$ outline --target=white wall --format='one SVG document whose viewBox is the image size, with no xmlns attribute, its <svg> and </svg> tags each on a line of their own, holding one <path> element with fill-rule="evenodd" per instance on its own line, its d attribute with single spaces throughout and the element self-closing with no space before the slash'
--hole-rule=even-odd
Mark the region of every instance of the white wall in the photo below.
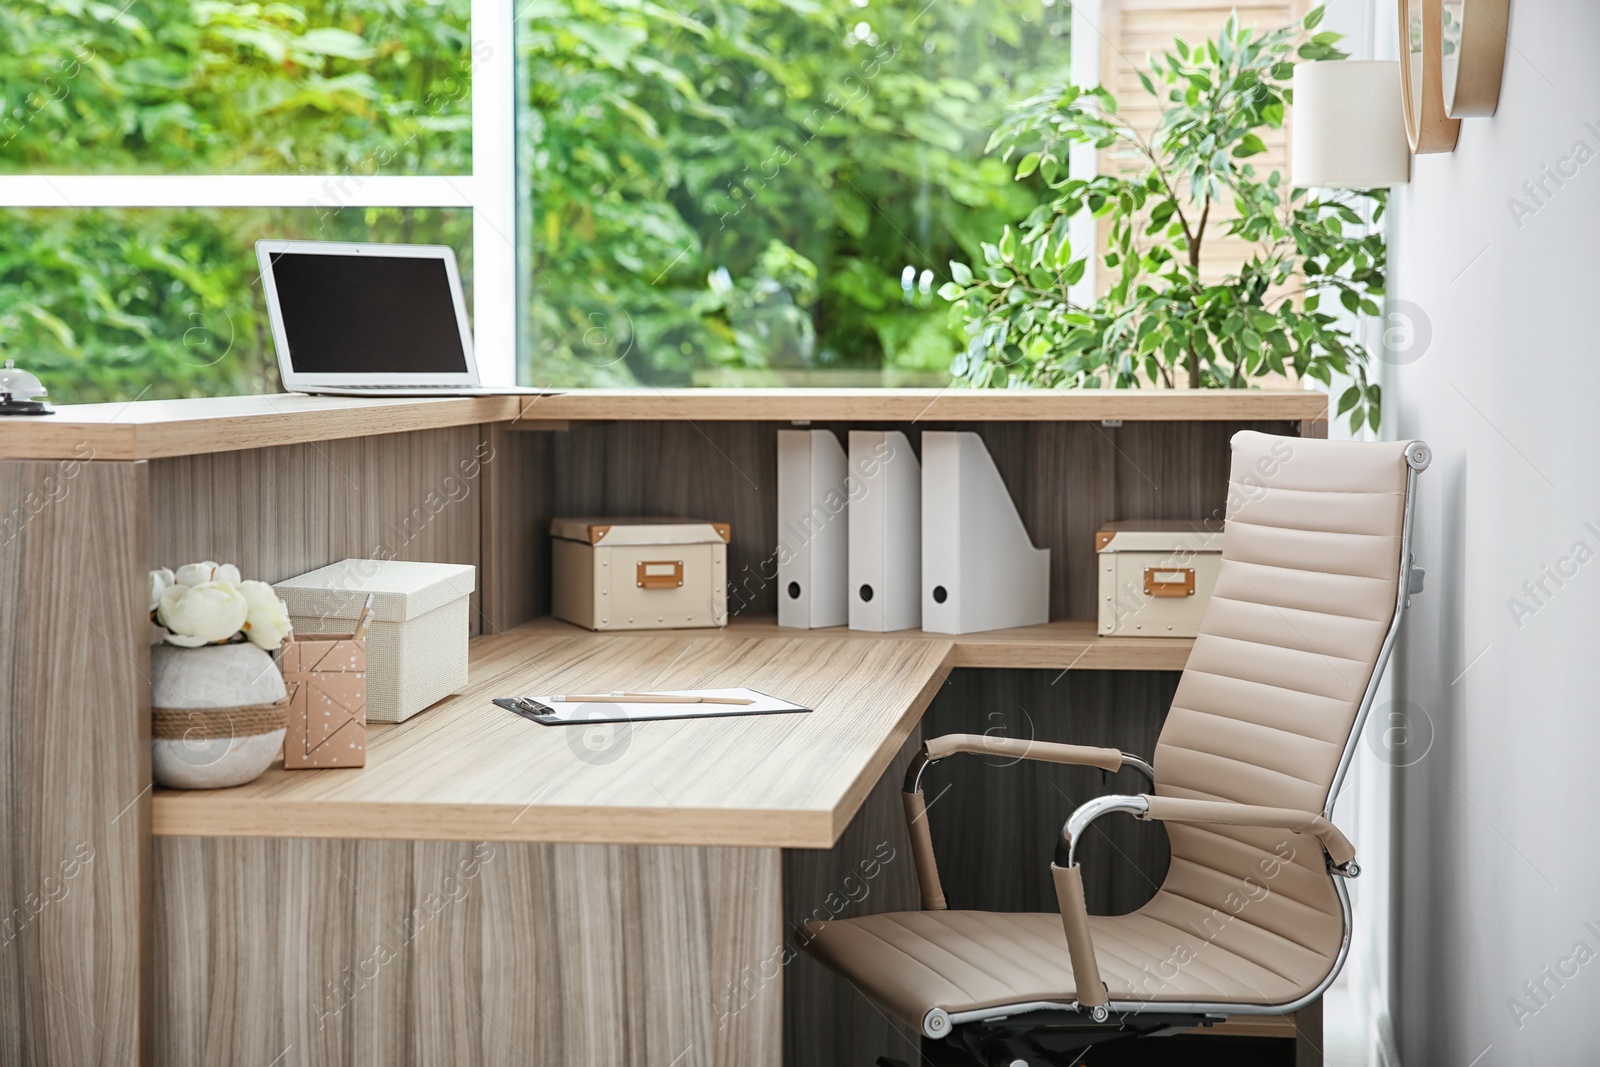
<svg viewBox="0 0 1600 1067">
<path fill-rule="evenodd" d="M 1386 413 L 1398 434 L 1426 439 L 1437 455 L 1421 482 L 1418 554 L 1429 584 L 1409 617 L 1394 675 L 1398 696 L 1414 703 L 1433 725 L 1432 749 L 1417 765 L 1395 772 L 1396 824 L 1393 1010 L 1406 1067 L 1590 1064 L 1600 1062 L 1600 714 L 1600 555 L 1530 598 L 1524 590 L 1575 551 L 1600 554 L 1600 45 L 1600 5 L 1583 0 L 1514 0 L 1506 72 L 1497 116 L 1464 122 L 1455 153 L 1415 159 L 1412 182 L 1393 196 L 1391 298 L 1413 302 L 1431 326 L 1431 343 L 1416 361 L 1395 371 Z M 1521 188 L 1572 152 L 1579 141 L 1597 156 L 1535 203 Z M 1517 224 L 1507 204 L 1514 196 L 1535 210 Z M 1507 602 L 1515 596 L 1537 611 L 1516 621 Z M 1580 942 L 1594 958 L 1581 966 L 1571 955 Z M 1379 18 L 1393 18 L 1393 0 L 1379 0 Z M 1536 1000 L 1523 987 L 1529 981 L 1546 985 Z M 1516 1019 L 1513 997 L 1532 1013 Z M 1565 966 L 1561 985 L 1545 976 Z"/>
<path fill-rule="evenodd" d="M 1359 745 L 1334 813 L 1334 821 L 1355 840 L 1364 870 L 1360 878 L 1348 885 L 1354 906 L 1351 953 L 1325 1008 L 1328 1062 L 1359 1063 L 1372 1067 L 1389 1067 L 1397 1059 L 1391 1018 L 1390 947 L 1393 927 L 1390 903 L 1394 871 L 1391 861 L 1393 794 L 1391 764 L 1405 758 L 1404 750 L 1385 744 L 1394 698 L 1394 679 L 1398 672 L 1391 669 L 1380 686 L 1363 743 Z M 1397 34 L 1393 10 L 1380 15 L 1372 0 L 1337 0 L 1327 7 L 1322 27 L 1344 36 L 1339 46 L 1354 59 L 1395 59 Z M 1384 335 L 1384 321 L 1363 316 L 1359 324 L 1364 343 L 1376 350 Z M 1389 363 L 1376 364 L 1376 378 L 1387 391 L 1393 384 Z M 1346 438 L 1351 435 L 1345 420 L 1338 419 L 1330 427 L 1330 437 Z M 1341 394 L 1350 381 L 1337 375 L 1330 390 L 1333 396 Z M 1394 419 L 1389 419 L 1378 436 L 1394 440 Z"/>
</svg>

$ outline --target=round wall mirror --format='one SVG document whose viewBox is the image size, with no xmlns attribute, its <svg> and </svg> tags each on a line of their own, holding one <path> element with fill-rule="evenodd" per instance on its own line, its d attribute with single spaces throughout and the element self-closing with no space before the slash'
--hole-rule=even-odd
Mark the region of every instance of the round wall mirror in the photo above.
<svg viewBox="0 0 1600 1067">
<path fill-rule="evenodd" d="M 1492 116 L 1497 107 L 1507 42 L 1509 0 L 1441 0 L 1441 87 L 1446 113 L 1453 118 Z"/>
<path fill-rule="evenodd" d="M 1408 139 L 1414 154 L 1451 152 L 1455 145 L 1460 123 L 1446 114 L 1442 86 L 1442 44 L 1445 0 L 1400 0 L 1398 7 L 1400 21 L 1399 39 L 1403 43 L 1401 65 L 1401 87 Z M 1479 0 L 1466 0 L 1471 5 Z"/>
</svg>

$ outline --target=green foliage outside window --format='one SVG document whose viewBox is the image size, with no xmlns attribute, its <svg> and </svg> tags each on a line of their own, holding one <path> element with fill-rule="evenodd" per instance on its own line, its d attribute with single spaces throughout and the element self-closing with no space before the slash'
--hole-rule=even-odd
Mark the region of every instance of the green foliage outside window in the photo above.
<svg viewBox="0 0 1600 1067">
<path fill-rule="evenodd" d="M 1319 288 L 1364 311 L 1382 287 L 1382 240 L 1343 236 L 1353 204 L 1292 199 L 1240 162 L 1254 150 L 1256 126 L 1280 122 L 1289 57 L 1283 32 L 1262 40 L 1234 27 L 1215 45 L 1166 58 L 1155 74 L 1176 115 L 1203 112 L 1207 78 L 1229 77 L 1247 107 L 1220 118 L 1225 146 L 1173 160 L 1194 196 L 1237 196 L 1245 210 L 1238 231 L 1272 248 L 1233 289 L 1183 287 L 1201 235 L 1185 235 L 1175 199 L 1149 182 L 1110 176 L 1077 186 L 1065 179 L 1064 144 L 1076 136 L 1116 140 L 1114 111 L 1094 112 L 1088 95 L 1045 91 L 1066 81 L 1071 11 L 1065 0 L 696 0 L 519 0 L 515 48 L 471 37 L 468 0 L 303 0 L 295 4 L 196 0 L 14 0 L 0 8 L 0 173 L 326 174 L 334 179 L 303 208 L 86 211 L 71 207 L 0 211 L 0 353 L 41 374 L 59 402 L 258 391 L 277 387 L 251 246 L 258 237 L 438 241 L 471 252 L 470 211 L 338 208 L 365 177 L 471 172 L 470 75 L 481 62 L 517 62 L 520 232 L 523 380 L 561 385 L 921 382 L 957 376 L 973 384 L 1123 382 L 1185 374 L 1216 385 L 1284 366 L 1324 380 L 1331 369 L 1361 370 L 1364 355 L 1307 299 L 1268 306 L 1307 264 Z M 1127 218 L 1109 252 L 1125 311 L 1054 308 L 1047 297 L 1080 268 L 1055 236 L 1067 213 L 1113 209 Z M 986 350 L 972 338 L 1019 313 L 1017 299 L 1038 281 L 1030 326 Z M 1375 420 L 1377 391 L 1362 380 L 1340 405 Z M 1169 141 L 1200 144 L 1192 128 L 1171 127 Z M 1136 234 L 1130 219 L 1154 208 L 1153 226 Z M 963 306 L 953 322 L 939 289 Z M 1021 280 L 994 305 L 1008 272 Z"/>
<path fill-rule="evenodd" d="M 981 239 L 1039 203 L 1039 193 L 1011 182 L 1011 167 L 982 150 L 1009 101 L 1066 77 L 1071 5 L 1033 0 L 950 0 L 936 4 L 880 0 L 706 0 L 686 5 L 646 0 L 531 0 L 519 8 L 518 45 L 525 93 L 518 152 L 528 198 L 524 380 L 570 385 L 775 382 L 841 384 L 850 370 L 873 381 L 940 380 L 962 341 L 934 293 L 950 259 L 976 255 Z"/>
<path fill-rule="evenodd" d="M 296 3 L 238 3 L 225 0 L 72 0 L 9 0 L 0 7 L 0 171 L 15 173 L 168 173 L 459 174 L 471 171 L 470 80 L 473 64 L 489 57 L 483 44 L 474 52 L 469 37 L 469 0 L 307 0 Z"/>
<path fill-rule="evenodd" d="M 40 376 L 56 404 L 274 392 L 280 389 L 253 244 L 262 235 L 323 240 L 447 243 L 458 249 L 470 307 L 472 213 L 465 209 L 160 209 L 37 209 L 0 211 L 0 353 Z"/>
<path fill-rule="evenodd" d="M 6 0 L 0 17 L 0 173 L 309 173 L 335 176 L 305 207 L 285 209 L 0 210 L 0 352 L 41 376 L 57 403 L 271 391 L 277 384 L 252 247 L 259 237 L 439 241 L 470 257 L 470 211 L 340 208 L 358 182 L 378 174 L 459 174 L 471 171 L 470 82 L 473 66 L 494 56 L 469 40 L 468 0 L 307 0 L 298 4 L 136 0 L 131 4 L 74 0 Z"/>
</svg>

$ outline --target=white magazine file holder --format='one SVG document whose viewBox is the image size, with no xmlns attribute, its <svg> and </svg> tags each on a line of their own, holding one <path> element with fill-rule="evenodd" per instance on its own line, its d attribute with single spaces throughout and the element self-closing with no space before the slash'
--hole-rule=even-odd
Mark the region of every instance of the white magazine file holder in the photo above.
<svg viewBox="0 0 1600 1067">
<path fill-rule="evenodd" d="M 980 435 L 972 432 L 927 431 L 922 434 L 922 628 L 928 632 L 961 634 L 1047 623 L 1049 603 L 1050 549 L 1035 548 L 1001 476 Z"/>
</svg>

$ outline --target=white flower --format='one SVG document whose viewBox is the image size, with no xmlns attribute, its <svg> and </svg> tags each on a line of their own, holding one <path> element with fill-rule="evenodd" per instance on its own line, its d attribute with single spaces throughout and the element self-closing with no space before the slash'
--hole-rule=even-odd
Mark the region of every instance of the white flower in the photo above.
<svg viewBox="0 0 1600 1067">
<path fill-rule="evenodd" d="M 245 624 L 249 608 L 244 594 L 232 583 L 207 581 L 192 585 L 183 584 L 181 570 L 178 584 L 168 588 L 162 593 L 157 614 L 158 621 L 169 631 L 167 642 L 184 647 L 196 647 L 210 643 L 225 641 L 235 635 Z"/>
<path fill-rule="evenodd" d="M 238 587 L 241 583 L 241 577 L 239 569 L 234 564 L 220 564 L 216 568 L 211 580 L 230 583 Z"/>
<path fill-rule="evenodd" d="M 292 629 L 285 603 L 279 599 L 270 585 L 260 581 L 248 580 L 240 583 L 239 588 L 248 605 L 248 613 L 244 628 L 250 641 L 264 650 L 273 651 L 279 648 Z"/>
<path fill-rule="evenodd" d="M 154 612 L 159 605 L 161 596 L 165 589 L 175 584 L 175 577 L 172 571 L 168 569 L 162 568 L 149 572 L 150 585 L 149 590 L 149 611 Z"/>
<path fill-rule="evenodd" d="M 182 566 L 177 570 L 175 579 L 178 584 L 187 587 L 192 587 L 213 580 L 218 564 L 211 561 L 206 561 Z"/>
</svg>

